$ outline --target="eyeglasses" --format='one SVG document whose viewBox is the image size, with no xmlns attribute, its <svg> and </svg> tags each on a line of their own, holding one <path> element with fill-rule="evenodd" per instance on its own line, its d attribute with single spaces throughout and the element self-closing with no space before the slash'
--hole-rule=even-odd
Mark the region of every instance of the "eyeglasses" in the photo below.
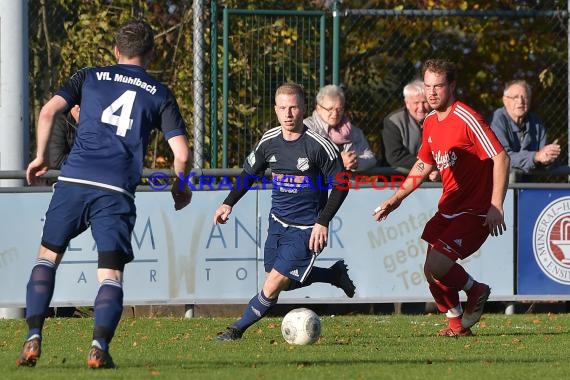
<svg viewBox="0 0 570 380">
<path fill-rule="evenodd" d="M 325 107 L 320 104 L 317 105 L 322 108 L 322 109 L 330 114 L 331 114 L 334 112 L 338 113 L 336 114 L 341 114 L 344 112 L 344 108 L 342 107 L 336 108 L 332 107 L 328 108 Z"/>
<path fill-rule="evenodd" d="M 433 90 L 435 90 L 437 92 L 441 91 L 443 88 L 447 86 L 447 83 L 443 82 L 445 83 L 441 83 L 433 85 L 424 85 L 424 88 L 426 92 L 430 92 Z"/>
<path fill-rule="evenodd" d="M 528 97 L 522 95 L 510 96 L 505 95 L 503 96 L 509 99 L 523 102 L 527 102 L 528 101 Z"/>
</svg>

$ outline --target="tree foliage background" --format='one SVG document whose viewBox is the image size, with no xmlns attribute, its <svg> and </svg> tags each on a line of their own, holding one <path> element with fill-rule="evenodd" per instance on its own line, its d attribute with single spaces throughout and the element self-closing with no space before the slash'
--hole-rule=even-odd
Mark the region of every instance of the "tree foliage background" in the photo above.
<svg viewBox="0 0 570 380">
<path fill-rule="evenodd" d="M 345 0 L 339 4 L 342 11 L 340 45 L 340 82 L 347 90 L 348 110 L 353 122 L 364 130 L 377 154 L 381 156 L 379 136 L 383 117 L 403 104 L 401 88 L 417 74 L 424 59 L 442 56 L 457 61 L 459 68 L 459 97 L 487 116 L 500 105 L 504 83 L 513 78 L 525 78 L 533 88 L 533 107 L 546 122 L 550 139 L 558 138 L 563 146 L 567 146 L 568 124 L 568 17 L 560 14 L 534 16 L 529 12 L 567 10 L 567 1 L 418 0 L 414 1 L 370 0 Z M 41 106 L 71 73 L 82 67 L 115 63 L 112 49 L 114 28 L 131 17 L 144 17 L 154 26 L 156 34 L 156 59 L 148 70 L 173 90 L 188 125 L 191 141 L 193 130 L 193 79 L 192 0 L 39 0 L 29 2 L 30 80 L 30 136 L 34 135 L 36 118 Z M 273 70 L 283 72 L 279 67 L 285 56 L 290 60 L 314 59 L 311 52 L 292 50 L 308 37 L 281 20 L 272 24 L 258 41 L 237 38 L 231 39 L 228 53 L 230 57 L 228 111 L 230 166 L 241 166 L 244 151 L 271 125 L 272 108 L 265 106 L 261 117 L 251 119 L 252 112 L 263 104 L 259 99 L 273 94 L 263 94 L 264 80 L 250 80 L 246 84 L 234 79 L 243 74 L 263 76 L 261 71 Z M 323 10 L 327 12 L 325 77 L 328 84 L 332 79 L 332 0 L 273 1 L 265 0 L 218 0 L 218 8 L 306 10 Z M 205 67 L 216 64 L 221 72 L 222 38 L 210 42 L 210 1 L 204 0 Z M 170 163 L 168 148 L 161 135 L 156 133 L 147 157 L 146 167 L 168 167 Z M 209 91 L 213 85 L 222 93 L 222 77 L 205 79 L 205 109 L 208 114 L 212 108 L 217 118 L 221 119 L 222 99 L 210 106 Z M 379 15 L 362 12 L 371 9 L 402 10 L 449 10 L 450 15 Z M 320 74 L 312 67 L 301 67 L 297 80 L 309 86 L 310 100 L 316 94 L 315 82 Z M 242 20 L 232 28 L 233 35 L 254 35 L 248 23 Z M 451 15 L 453 11 L 488 11 L 485 17 Z M 205 147 L 210 147 L 212 131 L 208 115 L 205 120 Z M 269 57 L 267 66 L 259 67 L 251 57 L 259 54 Z M 221 155 L 220 151 L 211 152 L 206 148 L 205 167 L 209 167 L 211 155 Z M 218 57 L 210 57 L 210 43 L 218 44 Z M 223 28 L 220 11 L 216 26 L 220 36 Z M 497 17 L 494 11 L 512 11 L 513 15 Z M 284 73 L 282 78 L 291 79 L 290 74 Z M 241 121 L 244 116 L 249 117 L 247 124 Z"/>
</svg>

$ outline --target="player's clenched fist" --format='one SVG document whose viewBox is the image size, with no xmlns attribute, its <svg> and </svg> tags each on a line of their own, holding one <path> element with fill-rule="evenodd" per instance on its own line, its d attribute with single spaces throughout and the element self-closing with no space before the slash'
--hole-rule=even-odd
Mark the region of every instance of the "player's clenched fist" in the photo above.
<svg viewBox="0 0 570 380">
<path fill-rule="evenodd" d="M 232 211 L 232 207 L 228 205 L 222 203 L 216 211 L 214 217 L 214 224 L 224 224 L 227 222 Z"/>
<path fill-rule="evenodd" d="M 178 176 L 174 181 L 171 191 L 172 196 L 174 201 L 174 206 L 176 211 L 180 210 L 187 206 L 191 202 L 192 196 L 192 192 L 190 188 L 186 185 L 181 185 Z"/>
</svg>

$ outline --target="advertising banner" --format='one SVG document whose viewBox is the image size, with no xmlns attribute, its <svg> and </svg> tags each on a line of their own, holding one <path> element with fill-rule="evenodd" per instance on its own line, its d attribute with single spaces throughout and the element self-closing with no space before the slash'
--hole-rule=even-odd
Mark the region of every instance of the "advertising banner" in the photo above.
<svg viewBox="0 0 570 380">
<path fill-rule="evenodd" d="M 137 221 L 132 238 L 135 260 L 126 266 L 124 278 L 125 304 L 162 304 L 246 303 L 261 287 L 264 278 L 263 247 L 267 233 L 267 224 L 270 207 L 270 190 L 252 190 L 235 206 L 227 225 L 213 225 L 213 214 L 227 195 L 227 191 L 195 191 L 191 205 L 175 213 L 169 191 L 140 192 L 136 195 Z M 342 303 L 432 301 L 422 269 L 427 246 L 420 238 L 424 225 L 435 212 L 441 189 L 418 189 L 386 220 L 379 223 L 372 218 L 372 211 L 394 191 L 369 189 L 352 190 L 329 227 L 329 245 L 317 259 L 316 266 L 328 267 L 343 258 L 349 268 L 349 273 L 357 288 L 355 297 L 349 300 L 339 288 L 326 284 L 316 284 L 290 292 L 283 292 L 279 302 Z M 26 286 L 30 271 L 35 262 L 41 236 L 43 219 L 52 193 L 2 193 L 0 197 L 0 206 L 4 213 L 5 222 L 0 232 L 0 307 L 24 307 Z M 53 305 L 91 305 L 98 289 L 96 277 L 97 249 L 89 230 L 72 240 L 58 269 Z M 513 257 L 513 193 L 510 189 L 505 204 L 507 232 L 499 237 L 490 237 L 480 250 L 462 263 L 473 277 L 492 285 L 492 297 L 506 299 L 513 295 L 514 262 Z"/>
<path fill-rule="evenodd" d="M 519 191 L 518 214 L 518 232 L 517 287 L 517 293 L 521 295 L 570 295 L 570 192 L 566 189 L 523 189 Z"/>
</svg>

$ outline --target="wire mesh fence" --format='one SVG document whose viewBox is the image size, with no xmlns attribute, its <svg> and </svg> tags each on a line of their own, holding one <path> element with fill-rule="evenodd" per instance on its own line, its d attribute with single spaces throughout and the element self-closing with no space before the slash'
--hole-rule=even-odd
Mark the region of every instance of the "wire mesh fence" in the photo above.
<svg viewBox="0 0 570 380">
<path fill-rule="evenodd" d="M 245 10 L 224 10 L 224 43 L 223 60 L 224 70 L 222 80 L 224 84 L 222 132 L 224 144 L 224 153 L 223 166 L 241 165 L 243 160 L 265 131 L 278 125 L 273 109 L 275 89 L 284 82 L 296 82 L 303 85 L 308 96 L 309 110 L 314 106 L 314 98 L 320 86 L 324 85 L 324 56 L 323 58 L 325 35 L 324 12 L 267 11 Z"/>
<path fill-rule="evenodd" d="M 456 61 L 459 69 L 458 97 L 487 117 L 500 106 L 504 84 L 511 79 L 524 79 L 531 84 L 533 94 L 531 108 L 545 121 L 550 141 L 557 139 L 563 148 L 561 164 L 568 164 L 568 11 L 555 8 L 565 2 L 541 2 L 539 7 L 515 2 L 496 3 L 496 10 L 435 10 L 407 9 L 403 6 L 393 9 L 343 9 L 335 15 L 329 8 L 315 8 L 286 13 L 268 10 L 242 13 L 227 8 L 228 19 L 220 16 L 210 21 L 212 10 L 204 5 L 201 15 L 193 20 L 202 23 L 205 75 L 202 81 L 193 81 L 192 2 L 188 0 L 149 2 L 130 0 L 92 0 L 94 4 L 104 10 L 107 19 L 141 15 L 152 20 L 157 29 L 159 58 L 152 68 L 159 78 L 173 88 L 188 122 L 190 139 L 197 133 L 194 120 L 193 86 L 204 85 L 203 104 L 205 116 L 202 120 L 204 160 L 203 167 L 240 167 L 243 159 L 264 131 L 276 125 L 273 104 L 274 91 L 282 81 L 297 81 L 307 88 L 309 114 L 314 108 L 314 97 L 321 85 L 330 83 L 333 76 L 333 17 L 340 16 L 339 61 L 339 78 L 347 93 L 347 110 L 353 122 L 363 130 L 377 156 L 381 157 L 380 131 L 383 117 L 403 105 L 402 87 L 418 75 L 421 65 L 427 58 L 444 57 Z M 105 30 L 115 25 L 103 23 L 104 17 L 95 18 L 96 23 L 86 23 L 81 13 L 86 11 L 89 4 L 72 0 L 34 1 L 29 5 L 30 57 L 30 129 L 35 130 L 35 119 L 41 105 L 59 85 L 65 73 L 89 64 L 73 58 L 65 49 L 69 40 L 75 37 L 84 21 L 86 28 Z M 110 40 L 101 42 L 92 52 L 92 60 L 110 64 L 112 58 Z M 154 160 L 169 147 L 158 139 L 153 142 Z M 217 56 L 207 54 L 212 45 L 218 45 Z M 212 99 L 211 87 L 216 88 L 221 97 Z M 411 5 L 419 9 L 423 2 Z"/>
<path fill-rule="evenodd" d="M 502 107 L 502 96 L 505 83 L 513 79 L 524 79 L 531 84 L 533 91 L 531 110 L 537 112 L 546 124 L 550 141 L 558 139 L 564 149 L 563 156 L 567 156 L 568 105 L 567 40 L 567 18 L 565 12 L 549 11 L 516 12 L 512 11 L 485 11 L 477 12 L 455 11 L 420 11 L 398 12 L 387 10 L 345 10 L 342 22 L 342 48 L 341 78 L 349 92 L 350 112 L 359 125 L 366 133 L 378 154 L 381 123 L 384 116 L 403 105 L 402 89 L 405 84 L 419 75 L 421 65 L 427 58 L 449 58 L 458 63 L 458 97 L 488 118 L 496 108 Z M 368 41 L 363 47 L 363 41 Z"/>
</svg>

